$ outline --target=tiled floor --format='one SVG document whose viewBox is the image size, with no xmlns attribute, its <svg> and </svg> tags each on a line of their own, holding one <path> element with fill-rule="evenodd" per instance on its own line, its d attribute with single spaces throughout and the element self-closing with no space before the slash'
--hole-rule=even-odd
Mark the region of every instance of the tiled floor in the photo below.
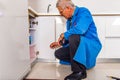
<svg viewBox="0 0 120 80">
<path fill-rule="evenodd" d="M 71 71 L 70 66 L 66 65 L 61 65 L 58 63 L 52 62 L 54 63 L 48 62 L 40 62 L 36 63 L 34 67 L 32 69 L 28 76 L 27 75 L 26 79 L 45 79 L 56 80 L 54 79 L 59 80 L 64 80 L 64 77 L 71 73 Z M 111 76 L 120 77 L 120 63 L 101 63 L 99 62 L 93 69 L 87 70 L 88 76 L 86 79 L 83 80 L 113 80 L 115 79 L 111 79 L 106 76 Z"/>
</svg>

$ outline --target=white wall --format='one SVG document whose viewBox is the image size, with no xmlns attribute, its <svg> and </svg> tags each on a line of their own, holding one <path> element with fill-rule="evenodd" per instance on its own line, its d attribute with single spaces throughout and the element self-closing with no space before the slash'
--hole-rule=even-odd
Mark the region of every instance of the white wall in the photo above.
<svg viewBox="0 0 120 80">
<path fill-rule="evenodd" d="M 79 6 L 84 6 L 88 8 L 89 8 L 92 13 L 120 13 L 120 0 L 73 0 L 73 4 L 74 3 Z M 41 13 L 46 13 L 47 11 L 47 7 L 50 3 L 51 4 L 50 8 L 50 12 L 53 13 L 58 13 L 58 12 L 55 6 L 56 4 L 56 0 L 55 1 L 51 0 L 29 0 L 29 5 L 31 6 L 37 11 Z"/>
<path fill-rule="evenodd" d="M 120 0 L 73 0 L 74 3 L 80 6 L 85 6 L 90 9 L 92 13 L 120 13 L 120 4 L 119 6 Z"/>
<path fill-rule="evenodd" d="M 29 4 L 29 6 L 33 6 L 31 7 L 36 10 L 38 12 L 43 13 L 47 13 L 47 9 L 49 4 L 51 4 L 50 8 L 48 9 L 50 9 L 50 13 L 55 13 L 59 11 L 56 9 L 56 1 L 50 0 L 28 0 Z"/>
</svg>

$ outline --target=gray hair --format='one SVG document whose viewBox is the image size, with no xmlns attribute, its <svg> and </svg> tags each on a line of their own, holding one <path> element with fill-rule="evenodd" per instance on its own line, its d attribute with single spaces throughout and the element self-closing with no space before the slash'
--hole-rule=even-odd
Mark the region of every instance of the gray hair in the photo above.
<svg viewBox="0 0 120 80">
<path fill-rule="evenodd" d="M 59 7 L 64 8 L 68 5 L 72 7 L 76 7 L 75 6 L 71 0 L 58 0 L 56 4 L 56 7 Z"/>
</svg>

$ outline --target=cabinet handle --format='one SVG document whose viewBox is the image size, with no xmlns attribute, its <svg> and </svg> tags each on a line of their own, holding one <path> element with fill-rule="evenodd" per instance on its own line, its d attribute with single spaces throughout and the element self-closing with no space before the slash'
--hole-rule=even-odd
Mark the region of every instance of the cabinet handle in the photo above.
<svg viewBox="0 0 120 80">
<path fill-rule="evenodd" d="M 38 25 L 38 21 L 36 22 L 32 22 L 32 24 L 34 24 Z"/>
</svg>

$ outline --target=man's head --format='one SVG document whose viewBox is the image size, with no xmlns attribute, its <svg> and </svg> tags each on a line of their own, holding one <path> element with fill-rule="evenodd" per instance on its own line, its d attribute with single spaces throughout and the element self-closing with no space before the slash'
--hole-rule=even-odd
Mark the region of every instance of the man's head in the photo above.
<svg viewBox="0 0 120 80">
<path fill-rule="evenodd" d="M 71 18 L 74 12 L 74 9 L 75 7 L 71 0 L 58 0 L 56 6 L 58 9 L 60 14 L 66 18 L 67 19 Z"/>
</svg>

